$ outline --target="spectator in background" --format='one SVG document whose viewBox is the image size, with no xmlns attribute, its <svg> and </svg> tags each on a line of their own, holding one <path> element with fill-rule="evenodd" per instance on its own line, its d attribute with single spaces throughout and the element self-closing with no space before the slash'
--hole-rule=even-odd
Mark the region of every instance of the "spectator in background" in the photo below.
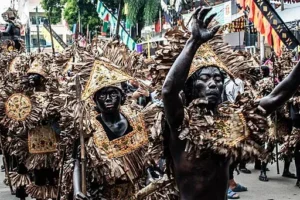
<svg viewBox="0 0 300 200">
<path fill-rule="evenodd" d="M 124 89 L 124 90 L 128 96 L 131 96 L 131 99 L 136 100 L 136 103 L 141 106 L 144 107 L 151 101 L 151 98 L 150 93 L 146 87 L 142 84 L 141 84 L 136 80 L 131 80 L 122 86 Z"/>
</svg>

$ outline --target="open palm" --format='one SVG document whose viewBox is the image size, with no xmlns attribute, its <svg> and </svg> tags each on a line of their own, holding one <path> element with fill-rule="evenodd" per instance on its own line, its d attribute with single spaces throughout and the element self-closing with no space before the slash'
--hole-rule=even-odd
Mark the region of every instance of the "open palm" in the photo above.
<svg viewBox="0 0 300 200">
<path fill-rule="evenodd" d="M 211 15 L 205 19 L 205 18 L 210 10 L 211 11 L 212 8 L 210 7 L 201 7 L 197 9 L 193 15 L 192 28 L 192 38 L 199 42 L 200 43 L 204 43 L 213 38 L 213 37 L 218 31 L 220 27 L 221 26 L 216 26 L 211 29 L 207 28 L 209 24 L 216 15 L 216 13 Z"/>
</svg>

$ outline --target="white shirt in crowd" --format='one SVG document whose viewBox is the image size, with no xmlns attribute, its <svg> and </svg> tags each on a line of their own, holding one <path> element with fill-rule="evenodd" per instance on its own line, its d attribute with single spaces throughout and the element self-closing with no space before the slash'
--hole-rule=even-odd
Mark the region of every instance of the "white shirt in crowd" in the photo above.
<svg viewBox="0 0 300 200">
<path fill-rule="evenodd" d="M 241 95 L 242 94 L 244 93 L 244 83 L 241 79 L 237 78 L 235 79 L 235 83 L 230 79 L 225 79 L 225 91 L 227 98 L 228 101 L 233 102 L 234 102 L 238 94 L 239 91 Z"/>
</svg>

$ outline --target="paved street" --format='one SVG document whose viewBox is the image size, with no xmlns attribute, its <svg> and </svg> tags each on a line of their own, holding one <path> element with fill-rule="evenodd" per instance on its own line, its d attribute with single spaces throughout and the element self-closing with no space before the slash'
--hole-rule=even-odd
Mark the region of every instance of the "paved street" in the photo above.
<svg viewBox="0 0 300 200">
<path fill-rule="evenodd" d="M 268 183 L 258 181 L 259 171 L 253 169 L 253 164 L 248 164 L 247 167 L 252 170 L 252 174 L 246 175 L 242 173 L 237 176 L 235 172 L 236 181 L 243 185 L 248 187 L 249 192 L 240 193 L 241 200 L 300 200 L 300 189 L 295 187 L 295 179 L 289 179 L 281 177 L 281 175 L 277 175 L 276 168 L 275 164 L 269 166 L 270 170 L 272 170 L 268 173 L 270 180 Z M 0 200 L 18 200 L 10 195 L 10 191 L 8 187 L 3 184 L 4 174 L 3 171 L 0 175 Z M 291 167 L 291 172 L 295 172 L 294 163 Z M 282 163 L 280 163 L 280 170 L 284 169 L 283 168 Z M 2 162 L 2 156 L 0 159 Z M 29 198 L 26 199 L 29 200 Z"/>
<path fill-rule="evenodd" d="M 239 193 L 241 200 L 300 200 L 300 188 L 295 187 L 296 179 L 291 179 L 285 178 L 277 174 L 276 163 L 272 164 L 274 165 L 269 165 L 270 172 L 268 172 L 269 182 L 262 182 L 258 180 L 259 172 L 258 170 L 254 170 L 254 164 L 248 164 L 247 166 L 252 172 L 252 174 L 246 174 L 241 173 L 238 177 L 235 172 L 236 181 L 247 187 L 248 187 L 248 192 Z M 293 162 L 291 165 L 291 172 L 295 173 L 295 167 Z M 283 168 L 283 164 L 281 161 L 280 166 L 280 172 L 282 173 Z"/>
</svg>

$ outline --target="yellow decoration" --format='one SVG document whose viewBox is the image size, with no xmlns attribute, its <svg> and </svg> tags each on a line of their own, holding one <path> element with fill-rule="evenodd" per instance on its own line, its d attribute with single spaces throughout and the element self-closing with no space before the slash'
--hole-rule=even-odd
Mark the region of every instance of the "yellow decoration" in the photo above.
<svg viewBox="0 0 300 200">
<path fill-rule="evenodd" d="M 125 15 L 128 15 L 129 11 L 128 13 L 128 3 L 125 3 L 124 12 Z"/>
<path fill-rule="evenodd" d="M 41 126 L 29 131 L 28 140 L 29 152 L 32 153 L 45 153 L 56 152 L 57 150 L 57 141 L 55 133 L 50 126 Z"/>
<path fill-rule="evenodd" d="M 111 86 L 120 83 L 130 80 L 134 79 L 128 75 L 120 70 L 119 70 L 114 66 L 108 62 L 104 61 L 95 61 L 88 81 L 83 92 L 82 96 L 82 100 L 85 100 L 92 96 L 99 90 L 105 87 Z"/>
<path fill-rule="evenodd" d="M 41 75 L 42 76 L 45 78 L 47 77 L 45 70 L 44 72 L 44 67 L 42 63 L 40 63 L 37 59 L 32 62 L 34 63 L 32 63 L 30 68 L 27 72 L 27 73 L 31 73 L 32 75 L 32 73 Z"/>
<path fill-rule="evenodd" d="M 145 127 L 144 120 L 142 114 L 138 114 L 134 112 L 129 108 L 125 106 L 121 108 L 121 113 L 125 116 L 129 123 L 129 124 L 133 129 L 133 131 L 124 136 L 114 140 L 110 141 L 107 136 L 107 135 L 100 122 L 96 119 L 97 113 L 94 113 L 92 117 L 92 125 L 95 129 L 95 132 L 93 134 L 93 139 L 95 144 L 108 155 L 109 158 L 115 158 L 123 156 L 136 150 L 148 143 L 148 135 Z"/>
<path fill-rule="evenodd" d="M 20 57 L 15 57 L 17 58 L 14 58 L 11 62 L 9 66 L 9 72 L 12 73 L 17 73 L 18 72 L 16 68 L 16 65 L 19 61 L 20 63 Z"/>
<path fill-rule="evenodd" d="M 29 114 L 30 114 L 32 109 L 32 105 L 30 99 L 26 96 L 20 93 L 16 93 L 16 94 L 11 95 L 8 99 L 5 104 L 5 110 L 7 117 L 19 121 L 24 121 Z"/>
<path fill-rule="evenodd" d="M 201 68 L 204 68 L 210 66 L 214 66 L 219 68 L 225 71 L 230 77 L 234 78 L 234 76 L 230 71 L 223 63 L 218 57 L 208 44 L 203 44 L 198 50 L 196 54 L 192 63 L 191 69 L 190 69 L 188 78 L 189 77 L 193 75 L 193 74 Z"/>
<path fill-rule="evenodd" d="M 51 36 L 49 32 L 48 32 L 46 28 L 43 27 L 41 31 L 41 33 L 44 37 L 46 40 L 47 41 L 51 41 Z M 64 49 L 54 37 L 53 36 L 53 40 L 54 44 L 51 45 L 54 45 L 55 51 L 57 51 L 62 52 Z"/>
</svg>

